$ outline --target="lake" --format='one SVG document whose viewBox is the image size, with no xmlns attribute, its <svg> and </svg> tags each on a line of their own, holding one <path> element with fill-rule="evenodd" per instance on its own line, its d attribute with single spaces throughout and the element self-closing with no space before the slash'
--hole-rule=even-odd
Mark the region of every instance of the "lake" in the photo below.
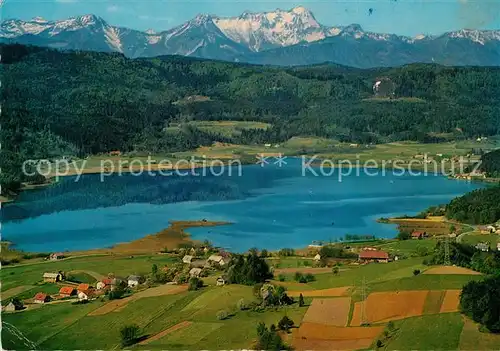
<svg viewBox="0 0 500 351">
<path fill-rule="evenodd" d="M 6 205 L 1 211 L 3 235 L 2 240 L 12 241 L 17 249 L 46 252 L 100 248 L 140 238 L 166 228 L 171 220 L 198 220 L 202 219 L 233 222 L 228 226 L 205 228 L 194 228 L 189 231 L 194 239 L 208 239 L 214 244 L 235 251 L 243 251 L 253 247 L 272 249 L 305 247 L 314 240 L 335 240 L 347 234 L 368 234 L 383 238 L 393 238 L 397 233 L 395 226 L 375 222 L 379 218 L 405 214 L 414 215 L 432 205 L 446 203 L 455 197 L 484 186 L 480 184 L 448 179 L 442 176 L 428 175 L 413 176 L 389 173 L 385 175 L 370 176 L 361 171 L 359 176 L 353 175 L 344 177 L 340 183 L 336 172 L 331 176 L 316 176 L 309 172 L 302 176 L 301 159 L 288 159 L 287 165 L 243 166 L 241 176 L 225 174 L 221 176 L 151 176 L 113 175 L 100 182 L 100 175 L 85 175 L 76 183 L 74 177 L 65 177 L 53 186 L 43 189 L 23 192 L 16 202 Z"/>
</svg>

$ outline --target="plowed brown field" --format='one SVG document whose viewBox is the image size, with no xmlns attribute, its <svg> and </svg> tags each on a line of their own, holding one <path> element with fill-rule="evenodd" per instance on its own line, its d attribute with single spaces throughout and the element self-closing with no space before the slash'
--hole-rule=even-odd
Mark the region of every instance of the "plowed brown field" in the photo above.
<svg viewBox="0 0 500 351">
<path fill-rule="evenodd" d="M 461 290 L 447 290 L 442 304 L 441 306 L 440 313 L 455 312 L 459 311 L 458 305 L 459 307 L 460 296 Z"/>
<path fill-rule="evenodd" d="M 345 326 L 347 325 L 349 313 L 351 305 L 351 299 L 347 296 L 342 298 L 320 299 L 314 299 L 307 311 L 303 319 L 304 322 L 315 323 L 334 326 Z"/>
<path fill-rule="evenodd" d="M 422 315 L 428 291 L 402 291 L 398 292 L 377 292 L 369 295 L 365 302 L 366 322 L 371 323 L 387 322 L 391 320 L 403 319 L 409 317 Z M 361 326 L 361 321 L 362 309 L 363 305 L 361 301 L 355 304 L 351 326 Z"/>
<path fill-rule="evenodd" d="M 342 327 L 328 326 L 323 324 L 311 323 L 301 323 L 300 328 L 294 330 L 293 339 L 293 346 L 298 350 L 350 350 L 365 349 L 370 347 L 376 337 L 382 333 L 385 327 Z"/>
</svg>

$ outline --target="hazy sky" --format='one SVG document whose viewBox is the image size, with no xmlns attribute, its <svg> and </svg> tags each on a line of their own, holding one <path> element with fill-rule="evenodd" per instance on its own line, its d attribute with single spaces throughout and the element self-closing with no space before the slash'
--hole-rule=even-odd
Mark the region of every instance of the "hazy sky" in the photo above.
<svg viewBox="0 0 500 351">
<path fill-rule="evenodd" d="M 409 35 L 424 34 L 437 34 L 447 31 L 463 28 L 500 29 L 500 0 L 349 0 L 313 0 L 291 1 L 260 0 L 248 1 L 226 0 L 92 0 L 4 0 L 1 12 L 2 20 L 10 18 L 28 19 L 38 16 L 51 20 L 92 13 L 102 17 L 110 24 L 143 30 L 151 28 L 158 31 L 169 29 L 186 21 L 201 13 L 215 14 L 221 16 L 237 16 L 246 10 L 254 12 L 272 11 L 277 8 L 288 9 L 301 5 L 310 9 L 321 24 L 328 25 L 344 25 L 358 22 L 365 30 Z M 373 13 L 369 16 L 369 9 L 373 9 Z"/>
</svg>

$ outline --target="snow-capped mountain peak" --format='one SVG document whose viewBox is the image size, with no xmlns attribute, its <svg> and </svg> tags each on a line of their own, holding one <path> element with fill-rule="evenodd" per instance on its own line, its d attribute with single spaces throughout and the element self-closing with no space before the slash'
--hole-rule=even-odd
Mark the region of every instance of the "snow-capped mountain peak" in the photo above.
<svg viewBox="0 0 500 351">
<path fill-rule="evenodd" d="M 253 51 L 261 51 L 270 48 L 293 45 L 303 41 L 309 42 L 324 39 L 327 35 L 327 30 L 317 22 L 312 13 L 301 5 L 288 11 L 278 9 L 272 12 L 257 13 L 245 12 L 238 17 L 226 18 L 215 17 L 214 22 L 219 29 L 228 37 L 236 42 L 247 46 Z"/>
<path fill-rule="evenodd" d="M 500 41 L 500 30 L 486 30 L 464 29 L 460 30 L 446 33 L 443 35 L 452 38 L 457 38 L 468 39 L 479 44 L 484 45 L 490 41 Z"/>
</svg>

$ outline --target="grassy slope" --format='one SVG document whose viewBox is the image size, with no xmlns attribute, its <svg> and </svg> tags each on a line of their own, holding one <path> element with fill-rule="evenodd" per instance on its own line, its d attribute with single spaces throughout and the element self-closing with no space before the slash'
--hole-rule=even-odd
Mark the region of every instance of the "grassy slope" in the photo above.
<svg viewBox="0 0 500 351">
<path fill-rule="evenodd" d="M 0 271 L 0 279 L 2 283 L 2 291 L 4 291 L 22 285 L 32 285 L 42 280 L 42 276 L 44 272 L 56 272 L 60 270 L 66 272 L 74 270 L 82 270 L 93 271 L 105 275 L 111 272 L 118 276 L 126 276 L 132 274 L 137 274 L 150 272 L 152 264 L 157 264 L 160 268 L 166 264 L 171 263 L 175 260 L 171 257 L 160 255 L 153 256 L 138 256 L 131 258 L 128 256 L 110 258 L 109 256 L 80 257 L 59 261 L 53 261 L 34 264 L 15 266 L 7 266 Z"/>
<path fill-rule="evenodd" d="M 185 320 L 195 323 L 185 331 L 178 331 L 145 346 L 136 346 L 137 348 L 152 349 L 203 349 L 244 348 L 250 346 L 255 338 L 255 327 L 259 321 L 276 324 L 282 316 L 287 315 L 299 324 L 307 307 L 300 308 L 296 305 L 278 310 L 261 313 L 250 311 L 239 311 L 235 304 L 242 298 L 249 302 L 255 299 L 252 294 L 252 287 L 232 285 L 224 287 L 209 287 L 199 291 L 176 295 L 146 298 L 135 301 L 121 310 L 100 316 L 85 316 L 88 312 L 100 306 L 101 302 L 96 301 L 86 305 L 73 305 L 69 304 L 49 305 L 31 311 L 3 316 L 5 322 L 15 325 L 32 341 L 38 343 L 42 349 L 67 349 L 69 344 L 71 348 L 88 349 L 110 349 L 119 346 L 120 339 L 119 332 L 124 325 L 135 323 L 139 325 L 143 335 L 151 336 L 176 324 Z M 12 349 L 21 347 L 19 341 L 9 334 L 5 336 L 6 346 Z M 217 320 L 216 313 L 222 309 L 228 311 L 229 319 L 222 321 Z M 190 335 L 189 339 L 182 335 Z"/>
<path fill-rule="evenodd" d="M 415 317 L 396 322 L 395 325 L 399 329 L 395 336 L 388 341 L 384 347 L 388 350 L 454 350 L 458 348 L 463 322 L 459 313 L 448 313 L 443 314 Z"/>
</svg>

